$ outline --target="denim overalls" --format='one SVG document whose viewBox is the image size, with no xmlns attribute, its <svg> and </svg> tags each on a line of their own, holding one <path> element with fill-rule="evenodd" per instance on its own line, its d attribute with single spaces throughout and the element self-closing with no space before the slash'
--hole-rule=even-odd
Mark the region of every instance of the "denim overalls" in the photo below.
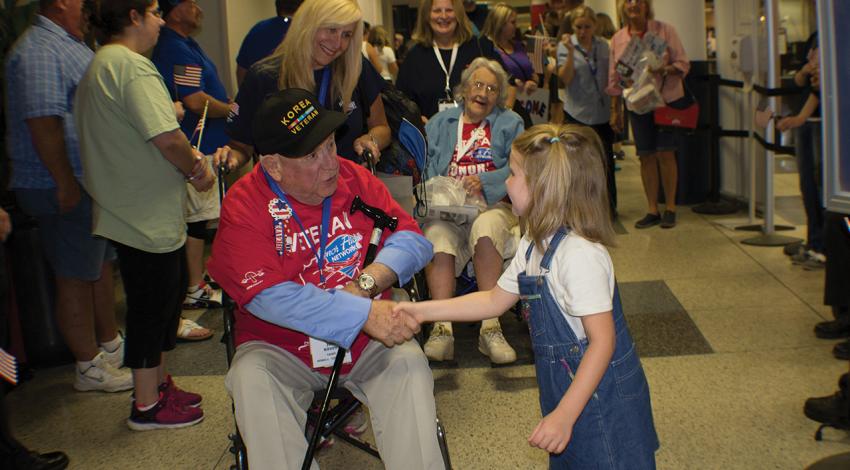
<svg viewBox="0 0 850 470">
<path fill-rule="evenodd" d="M 660 447 L 653 423 L 648 384 L 623 315 L 618 290 L 615 286 L 613 301 L 613 316 L 616 334 L 616 344 L 611 362 L 596 390 L 575 424 L 570 441 L 562 454 L 550 454 L 550 469 L 624 469 L 635 470 L 655 468 L 654 452 Z M 545 279 L 552 259 L 560 243 L 567 235 L 569 229 L 561 228 L 554 236 L 540 263 L 540 276 L 530 276 L 522 273 L 517 277 L 524 312 L 529 312 L 528 322 L 535 359 L 536 374 L 540 393 L 541 410 L 544 416 L 554 410 L 570 385 L 588 345 L 587 339 L 579 341 L 567 322 L 563 320 L 563 313 L 550 292 Z M 533 243 L 525 255 L 528 262 L 533 248 Z"/>
</svg>

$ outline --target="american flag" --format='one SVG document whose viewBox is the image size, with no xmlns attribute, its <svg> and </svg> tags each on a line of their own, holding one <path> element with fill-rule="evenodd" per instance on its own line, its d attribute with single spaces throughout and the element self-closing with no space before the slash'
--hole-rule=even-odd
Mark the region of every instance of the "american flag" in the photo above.
<svg viewBox="0 0 850 470">
<path fill-rule="evenodd" d="M 195 65 L 175 65 L 174 68 L 173 75 L 174 83 L 178 85 L 194 87 L 201 87 L 202 70 L 203 71 L 202 67 Z"/>
<path fill-rule="evenodd" d="M 0 377 L 1 377 L 14 385 L 16 385 L 18 381 L 17 376 L 17 371 L 16 358 L 0 348 Z"/>
<path fill-rule="evenodd" d="M 544 61 L 546 46 L 550 38 L 543 36 L 536 35 L 534 36 L 529 36 L 527 40 L 527 49 L 530 53 L 531 62 L 535 73 L 540 74 L 544 74 Z"/>
</svg>

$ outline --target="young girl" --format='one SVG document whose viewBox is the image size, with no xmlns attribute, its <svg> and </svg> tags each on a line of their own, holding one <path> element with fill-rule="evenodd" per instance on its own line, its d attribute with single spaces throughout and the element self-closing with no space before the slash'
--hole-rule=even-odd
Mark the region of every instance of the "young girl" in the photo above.
<svg viewBox="0 0 850 470">
<path fill-rule="evenodd" d="M 477 321 L 499 315 L 521 299 L 522 311 L 528 322 L 533 345 L 543 418 L 527 439 L 530 445 L 550 452 L 550 468 L 612 468 L 655 469 L 654 453 L 659 445 L 653 422 L 647 382 L 623 315 L 611 260 L 605 246 L 613 243 L 614 234 L 610 222 L 601 143 L 592 129 L 584 126 L 543 124 L 533 127 L 514 140 L 510 161 L 511 174 L 506 183 L 515 214 L 521 217 L 525 235 L 516 255 L 494 289 L 447 300 L 399 304 L 395 311 L 410 314 L 418 321 Z"/>
</svg>

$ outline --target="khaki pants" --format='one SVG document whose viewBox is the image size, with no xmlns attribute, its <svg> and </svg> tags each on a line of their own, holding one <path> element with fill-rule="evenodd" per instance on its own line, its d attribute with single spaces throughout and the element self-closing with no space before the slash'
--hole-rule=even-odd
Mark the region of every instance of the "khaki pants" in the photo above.
<svg viewBox="0 0 850 470">
<path fill-rule="evenodd" d="M 225 383 L 235 403 L 237 422 L 248 451 L 248 459 L 252 470 L 273 469 L 300 469 L 308 444 L 304 434 L 306 411 L 313 400 L 314 392 L 327 387 L 327 376 L 314 371 L 294 356 L 282 349 L 264 342 L 254 341 L 239 345 Z M 376 341 L 371 341 L 349 374 L 340 377 L 340 383 L 369 408 L 372 427 L 383 462 L 387 469 L 443 469 L 444 465 L 436 436 L 436 416 L 433 392 L 433 377 L 426 358 L 417 344 L 412 341 L 389 349 Z M 315 460 L 311 468 L 318 469 Z"/>
</svg>

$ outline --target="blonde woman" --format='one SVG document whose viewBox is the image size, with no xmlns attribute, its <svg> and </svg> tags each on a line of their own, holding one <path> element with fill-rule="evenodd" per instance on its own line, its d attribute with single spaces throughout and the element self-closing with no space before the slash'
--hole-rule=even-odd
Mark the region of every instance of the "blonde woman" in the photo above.
<svg viewBox="0 0 850 470">
<path fill-rule="evenodd" d="M 565 122 L 585 125 L 593 128 L 603 144 L 603 154 L 608 182 L 609 199 L 613 215 L 616 210 L 616 188 L 614 176 L 614 164 L 613 147 L 614 133 L 610 125 L 610 116 L 611 100 L 605 90 L 608 82 L 608 72 L 609 48 L 607 42 L 596 35 L 597 17 L 592 8 L 580 6 L 570 11 L 567 15 L 573 34 L 564 36 L 558 47 L 558 74 L 564 84 L 566 99 L 563 104 Z"/>
<path fill-rule="evenodd" d="M 394 80 L 398 73 L 398 66 L 396 62 L 395 54 L 391 46 L 388 31 L 379 25 L 372 28 L 368 35 L 368 41 L 376 50 L 378 54 L 378 59 L 380 66 L 379 72 L 384 79 L 390 81 Z"/>
<path fill-rule="evenodd" d="M 380 155 L 380 150 L 389 145 L 391 136 L 380 94 L 385 82 L 361 53 L 363 30 L 362 13 L 357 3 L 349 0 L 306 0 L 294 15 L 292 24 L 284 40 L 271 56 L 253 65 L 249 70 L 237 95 L 228 120 L 227 131 L 232 140 L 216 153 L 216 163 L 224 161 L 229 168 L 235 168 L 245 164 L 253 153 L 252 120 L 264 97 L 279 90 L 290 88 L 301 88 L 314 92 L 326 108 L 347 113 L 347 128 L 337 136 L 338 153 L 341 157 L 361 163 L 363 151 L 368 149 L 376 160 Z"/>
<path fill-rule="evenodd" d="M 533 67 L 517 29 L 517 13 L 514 8 L 504 3 L 499 3 L 491 8 L 483 27 L 482 34 L 494 42 L 505 69 L 513 79 L 513 83 L 518 89 L 530 94 L 537 90 L 538 84 L 538 75 L 534 73 Z"/>
<path fill-rule="evenodd" d="M 400 68 L 396 85 L 403 92 L 416 102 L 424 118 L 429 118 L 439 111 L 457 106 L 451 92 L 459 82 L 463 71 L 475 58 L 483 56 L 501 62 L 492 42 L 486 38 L 476 38 L 472 33 L 471 23 L 467 17 L 461 0 L 420 0 L 416 24 L 412 38 L 414 45 L 408 52 Z"/>
</svg>

